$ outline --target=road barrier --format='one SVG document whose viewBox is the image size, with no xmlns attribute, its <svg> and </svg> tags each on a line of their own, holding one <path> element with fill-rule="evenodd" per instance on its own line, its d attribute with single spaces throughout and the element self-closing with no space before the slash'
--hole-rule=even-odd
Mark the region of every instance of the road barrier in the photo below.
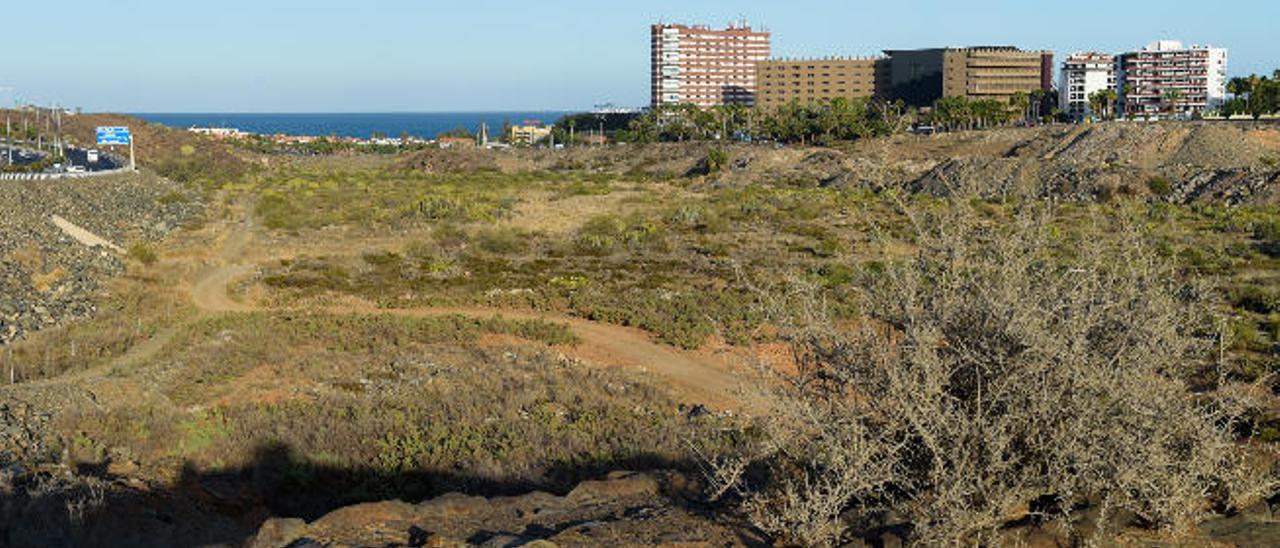
<svg viewBox="0 0 1280 548">
<path fill-rule="evenodd" d="M 39 181 L 69 179 L 79 179 L 104 176 L 115 175 L 123 173 L 132 172 L 129 168 L 118 168 L 112 170 L 77 172 L 55 173 L 0 173 L 0 181 Z"/>
</svg>

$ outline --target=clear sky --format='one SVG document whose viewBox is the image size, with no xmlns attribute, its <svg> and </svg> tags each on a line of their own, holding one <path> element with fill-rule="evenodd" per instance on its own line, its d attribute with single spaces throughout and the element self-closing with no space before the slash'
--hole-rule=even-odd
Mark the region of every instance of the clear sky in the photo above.
<svg viewBox="0 0 1280 548">
<path fill-rule="evenodd" d="M 0 105 L 20 100 L 79 106 L 92 111 L 165 112 L 343 112 L 581 109 L 606 101 L 635 107 L 648 102 L 649 24 L 660 21 L 722 25 L 742 17 L 773 32 L 774 53 L 779 56 L 868 55 L 883 49 L 970 45 L 1014 45 L 1029 49 L 1122 51 L 1162 38 L 1229 47 L 1231 74 L 1268 73 L 1280 66 L 1280 0 L 1129 0 L 1052 2 L 1028 0 L 845 0 L 634 1 L 582 0 L 102 0 L 13 1 L 0 9 Z"/>
</svg>

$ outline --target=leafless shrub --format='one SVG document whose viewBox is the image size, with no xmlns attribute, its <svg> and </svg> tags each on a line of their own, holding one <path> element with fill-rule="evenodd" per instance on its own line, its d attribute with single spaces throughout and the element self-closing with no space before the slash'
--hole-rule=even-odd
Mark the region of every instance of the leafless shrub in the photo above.
<svg viewBox="0 0 1280 548">
<path fill-rule="evenodd" d="M 824 545 L 895 518 L 911 528 L 914 543 L 996 543 L 999 528 L 1022 518 L 1057 521 L 1074 531 L 1072 508 L 1090 502 L 1103 510 L 1090 542 L 1100 542 L 1115 529 L 1119 509 L 1173 533 L 1187 530 L 1215 506 L 1234 506 L 1271 492 L 1277 483 L 1232 434 L 1240 419 L 1255 403 L 1252 387 L 1224 384 L 1198 394 L 1188 390 L 1187 375 L 1212 368 L 1217 358 L 1212 318 L 1200 301 L 1202 289 L 1182 282 L 1145 244 L 1141 229 L 1123 214 L 1063 232 L 1046 206 L 1028 206 L 1007 227 L 986 223 L 967 205 L 955 203 L 936 212 L 911 214 L 918 231 L 918 253 L 866 284 L 865 317 L 854 326 L 836 326 L 812 291 L 801 289 L 776 298 L 774 317 L 785 322 L 801 374 L 776 395 L 773 415 L 762 420 L 734 454 L 711 461 L 711 485 L 740 497 L 744 511 L 762 530 L 805 545 Z"/>
</svg>

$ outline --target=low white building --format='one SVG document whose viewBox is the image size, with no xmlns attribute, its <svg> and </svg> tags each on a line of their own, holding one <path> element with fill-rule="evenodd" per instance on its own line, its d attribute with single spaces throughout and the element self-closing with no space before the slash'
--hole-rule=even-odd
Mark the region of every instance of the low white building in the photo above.
<svg viewBox="0 0 1280 548">
<path fill-rule="evenodd" d="M 1110 89 L 1118 92 L 1116 55 L 1092 52 L 1070 54 L 1063 63 L 1059 91 L 1060 109 L 1074 120 L 1081 121 L 1097 116 L 1102 117 L 1114 113 L 1116 105 L 1112 104 L 1110 113 L 1094 112 L 1089 97 L 1098 92 Z"/>
<path fill-rule="evenodd" d="M 1141 50 L 1119 55 L 1119 86 L 1125 115 L 1143 117 L 1179 117 L 1188 116 L 1219 108 L 1226 100 L 1228 51 L 1223 48 L 1194 45 L 1186 48 L 1180 41 L 1162 40 L 1151 43 Z"/>
</svg>

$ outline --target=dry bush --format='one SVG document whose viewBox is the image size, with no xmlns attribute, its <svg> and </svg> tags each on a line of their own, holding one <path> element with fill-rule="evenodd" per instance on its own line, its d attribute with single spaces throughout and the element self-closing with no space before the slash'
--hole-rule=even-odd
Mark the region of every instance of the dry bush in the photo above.
<svg viewBox="0 0 1280 548">
<path fill-rule="evenodd" d="M 955 203 L 926 215 L 911 214 L 918 230 L 918 253 L 865 285 L 865 317 L 855 327 L 836 327 L 812 291 L 798 290 L 777 299 L 775 314 L 782 309 L 801 372 L 788 389 L 778 393 L 775 412 L 746 436 L 735 454 L 710 460 L 713 494 L 741 497 L 743 508 L 759 528 L 793 542 L 821 546 L 880 526 L 904 524 L 916 544 L 999 543 L 998 529 L 1020 519 L 1055 520 L 1075 531 L 1072 509 L 1088 503 L 1101 511 L 1090 542 L 1099 542 L 1120 525 L 1119 512 L 1173 533 L 1184 532 L 1215 507 L 1233 507 L 1270 492 L 1277 482 L 1233 435 L 1252 405 L 1252 387 L 1220 383 L 1211 390 L 1191 393 L 1186 380 L 1194 372 L 1212 371 L 1219 354 L 1212 317 L 1200 301 L 1202 289 L 1179 282 L 1175 272 L 1145 245 L 1142 232 L 1123 215 L 1078 228 L 1075 236 L 1061 236 L 1048 209 L 1031 205 L 1006 226 L 987 225 L 969 205 Z"/>
</svg>

